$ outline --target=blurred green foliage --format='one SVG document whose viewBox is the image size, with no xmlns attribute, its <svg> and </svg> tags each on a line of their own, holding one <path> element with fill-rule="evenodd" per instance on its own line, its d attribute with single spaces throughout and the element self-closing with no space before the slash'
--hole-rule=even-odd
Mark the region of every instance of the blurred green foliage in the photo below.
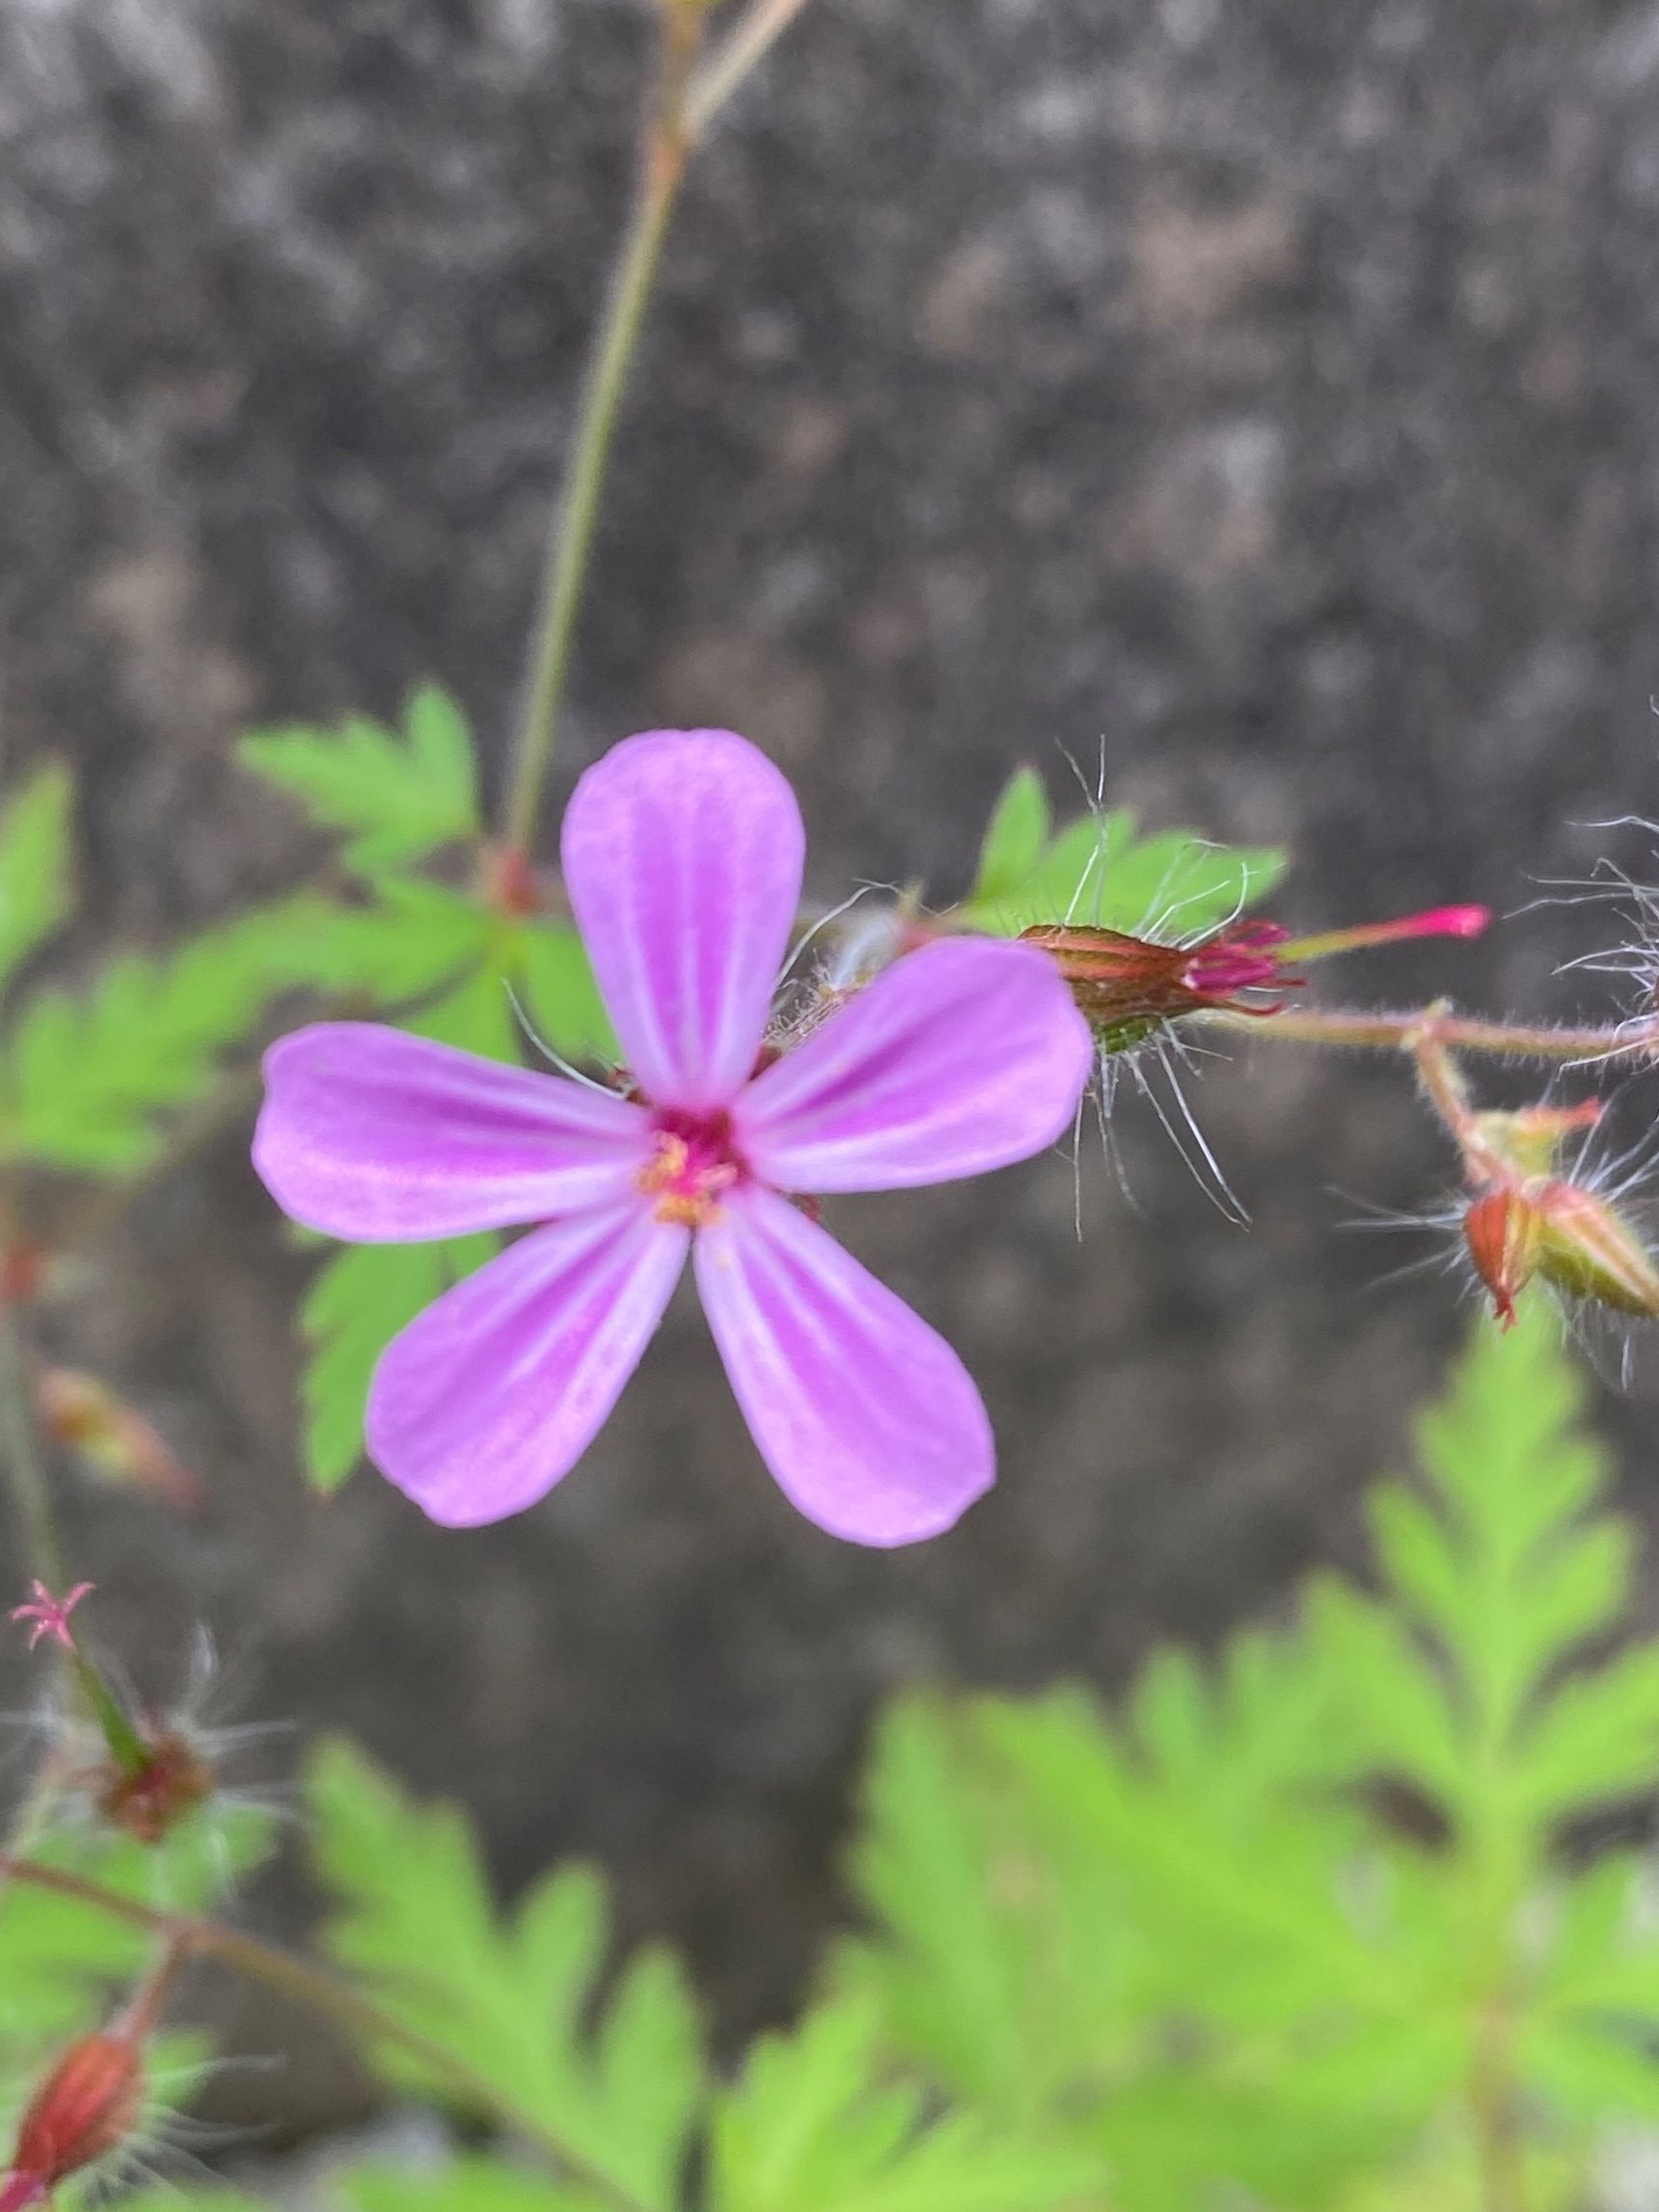
<svg viewBox="0 0 1659 2212">
<path fill-rule="evenodd" d="M 1659 1922 L 1637 1823 L 1586 1824 L 1650 1800 L 1659 1764 L 1659 1641 L 1621 1639 L 1634 1568 L 1631 1530 L 1605 1509 L 1606 1462 L 1580 1428 L 1580 1385 L 1542 1308 L 1507 1337 L 1482 1326 L 1421 1432 L 1421 1476 L 1381 1486 L 1370 1503 L 1374 1570 L 1365 1584 L 1318 1575 L 1289 1626 L 1239 1633 L 1211 1662 L 1160 1651 L 1115 1711 L 1076 1688 L 1027 1700 L 909 1695 L 878 1725 L 850 1867 L 863 1925 L 834 1947 L 799 2025 L 761 2038 L 733 2069 L 711 2063 L 683 1971 L 655 1946 L 616 1958 L 600 1876 L 562 1866 L 506 1909 L 496 1902 L 472 1828 L 454 1808 L 418 1804 L 342 1742 L 316 1751 L 307 1786 L 316 1871 L 336 1902 L 322 1938 L 328 1956 L 442 2064 L 387 2040 L 368 2052 L 391 2089 L 449 2113 L 468 2152 L 420 2174 L 373 2159 L 329 2186 L 355 2212 L 1591 2212 L 1611 2144 L 1659 2120 Z M 142 1942 L 87 1908 L 15 1888 L 0 1901 L 0 2026 L 10 2060 L 68 2030 L 136 1965 Z M 211 1884 L 201 1827 L 150 1855 L 129 1844 L 98 1860 L 103 1878 L 197 1901 Z"/>
</svg>

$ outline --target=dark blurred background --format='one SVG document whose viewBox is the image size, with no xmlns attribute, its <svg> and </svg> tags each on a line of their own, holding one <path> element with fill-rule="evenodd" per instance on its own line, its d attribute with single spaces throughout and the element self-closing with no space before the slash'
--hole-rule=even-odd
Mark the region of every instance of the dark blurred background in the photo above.
<svg viewBox="0 0 1659 2212">
<path fill-rule="evenodd" d="M 575 675 L 559 787 L 616 735 L 656 723 L 728 723 L 772 751 L 802 789 L 821 896 L 871 877 L 961 891 L 993 794 L 1021 759 L 1071 790 L 1069 753 L 1151 823 L 1292 843 L 1299 866 L 1276 911 L 1308 925 L 1469 898 L 1512 910 L 1607 846 L 1640 873 L 1649 840 L 1579 825 L 1658 808 L 1659 6 L 1592 0 L 815 0 L 697 162 L 635 382 Z M 163 1687 L 202 1616 L 239 1661 L 243 1712 L 349 1729 L 422 1789 L 459 1791 L 483 1817 L 505 1883 L 570 1850 L 614 1870 L 627 1926 L 682 1940 L 727 2034 L 785 2008 L 839 1910 L 834 1868 L 867 1713 L 900 1680 L 1121 1679 L 1155 1637 L 1199 1641 L 1281 1603 L 1312 1561 L 1363 1555 L 1356 1508 L 1462 1325 L 1450 1281 L 1380 1281 L 1428 1246 L 1344 1234 L 1358 1206 L 1430 1202 L 1452 1167 L 1399 1071 L 1260 1046 L 1204 1079 L 1194 1103 L 1255 1223 L 1232 1226 L 1132 1104 L 1115 1125 L 1133 1203 L 1086 1148 L 1082 1243 L 1063 1159 L 968 1187 L 836 1209 L 836 1226 L 960 1345 L 1001 1434 L 1001 1489 L 944 1541 L 892 1556 L 842 1547 L 794 1516 L 761 1472 L 693 1306 L 679 1306 L 601 1441 L 547 1506 L 492 1532 L 440 1533 L 370 1474 L 323 1507 L 295 1473 L 293 1299 L 305 1274 L 245 1165 L 245 1132 L 156 1192 L 111 1246 L 64 1347 L 125 1385 L 211 1481 L 211 1506 L 186 1525 L 143 1503 L 71 1491 L 76 1559 L 102 1585 L 102 1630 Z M 91 943 L 166 934 L 296 879 L 315 846 L 229 758 L 248 722 L 394 709 L 412 679 L 435 674 L 468 703 L 499 771 L 573 387 L 623 205 L 648 12 L 623 0 L 9 0 L 0 15 L 0 720 L 14 758 L 65 752 L 83 770 Z M 1606 911 L 1545 908 L 1476 944 L 1392 955 L 1332 982 L 1564 1014 L 1592 993 L 1554 966 L 1616 929 Z M 303 2064 L 235 2094 L 321 2119 L 350 2102 L 334 2070 Z M 1644 1435 L 1642 1386 L 1609 1421 Z"/>
</svg>

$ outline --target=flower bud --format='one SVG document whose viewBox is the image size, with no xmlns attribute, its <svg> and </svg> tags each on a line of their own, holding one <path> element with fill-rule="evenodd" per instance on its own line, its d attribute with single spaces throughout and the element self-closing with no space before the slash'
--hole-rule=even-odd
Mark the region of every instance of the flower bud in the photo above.
<svg viewBox="0 0 1659 2212">
<path fill-rule="evenodd" d="M 1562 1178 L 1533 1177 L 1504 1185 L 1474 1199 L 1464 1215 L 1464 1237 L 1476 1270 L 1491 1295 L 1499 1323 L 1507 1328 L 1514 1319 L 1516 1296 L 1535 1275 L 1567 1297 L 1587 1299 L 1624 1315 L 1659 1318 L 1659 1270 L 1634 1229 L 1609 1202 L 1580 1184 Z"/>
<path fill-rule="evenodd" d="M 145 2044 L 154 2026 L 182 1953 L 177 1946 L 170 1948 L 122 2015 L 105 2030 L 82 2036 L 70 2045 L 37 2088 L 21 2117 L 9 2169 L 0 2178 L 0 2212 L 20 2212 L 45 2202 L 60 2184 L 109 2158 L 131 2141 L 142 2120 L 147 2089 Z"/>
<path fill-rule="evenodd" d="M 110 1825 L 150 1846 L 158 1845 L 184 1818 L 214 1795 L 214 1771 L 182 1731 L 145 1723 L 138 1730 L 143 1756 L 136 1761 L 112 1757 L 89 1781 L 99 1816 Z"/>
<path fill-rule="evenodd" d="M 145 2083 L 142 2051 L 135 2039 L 119 2034 L 101 2033 L 86 2035 L 70 2046 L 35 2092 L 20 2122 L 8 2190 L 34 2185 L 36 2198 L 21 2193 L 12 2199 L 18 2203 L 37 2201 L 61 2182 L 104 2159 L 133 2134 L 142 2111 Z"/>
<path fill-rule="evenodd" d="M 1469 1205 L 1463 1219 L 1463 1235 L 1477 1273 L 1492 1297 L 1495 1314 L 1501 1327 L 1508 1330 L 1516 1319 L 1516 1298 L 1537 1270 L 1541 1223 L 1537 1209 L 1511 1187 L 1486 1192 Z"/>
<path fill-rule="evenodd" d="M 1260 1016 L 1280 1010 L 1283 990 L 1301 986 L 1282 972 L 1279 951 L 1289 933 L 1271 922 L 1234 923 L 1190 945 L 1169 945 L 1110 929 L 1077 925 L 1034 925 L 1021 932 L 1023 940 L 1050 953 L 1071 987 L 1074 1000 L 1107 1051 L 1132 1047 L 1162 1023 L 1210 1009 Z"/>
<path fill-rule="evenodd" d="M 55 1440 L 79 1453 L 95 1470 L 117 1484 L 141 1489 L 182 1511 L 199 1506 L 202 1494 L 197 1479 L 177 1460 L 153 1426 L 95 1377 L 75 1370 L 45 1366 L 35 1377 L 35 1396 L 42 1426 Z"/>
</svg>

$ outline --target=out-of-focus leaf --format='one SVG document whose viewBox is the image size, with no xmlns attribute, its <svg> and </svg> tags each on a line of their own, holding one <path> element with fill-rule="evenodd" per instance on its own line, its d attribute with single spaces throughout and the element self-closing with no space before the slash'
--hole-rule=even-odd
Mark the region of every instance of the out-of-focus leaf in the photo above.
<svg viewBox="0 0 1659 2212">
<path fill-rule="evenodd" d="M 434 685 L 417 690 L 408 703 L 402 735 L 366 717 L 352 717 L 332 731 L 299 724 L 250 734 L 237 748 L 243 764 L 301 801 L 318 826 L 347 833 L 344 857 L 350 865 L 370 876 L 407 865 L 445 844 L 478 833 L 479 823 L 472 745 L 464 717 L 455 701 Z"/>
<path fill-rule="evenodd" d="M 454 1283 L 473 1271 L 499 1249 L 499 1238 L 486 1233 L 429 1243 L 346 1246 L 327 1258 L 312 1281 L 300 1310 L 301 1324 L 312 1350 L 302 1383 L 306 1407 L 305 1457 L 312 1482 L 324 1492 L 336 1489 L 353 1470 L 362 1455 L 365 1411 L 372 1371 L 390 1340 Z"/>
<path fill-rule="evenodd" d="M 1132 814 L 1119 810 L 1085 816 L 1064 828 L 1037 852 L 1020 875 L 1002 865 L 993 890 L 979 885 L 955 918 L 992 934 L 1013 936 L 1037 923 L 1068 923 L 1110 928 L 1174 942 L 1201 935 L 1234 917 L 1271 890 L 1284 872 L 1285 856 L 1269 849 L 1225 848 L 1181 829 L 1138 838 Z M 1018 832 L 1028 840 L 1032 817 L 1025 801 Z"/>
<path fill-rule="evenodd" d="M 66 919 L 70 906 L 69 830 L 72 784 L 68 770 L 53 764 L 38 771 L 10 797 L 0 816 L 0 986 L 10 979 L 15 969 Z"/>
<path fill-rule="evenodd" d="M 1044 783 L 1036 771 L 1027 766 L 1018 770 L 1003 789 L 987 829 L 969 904 L 980 905 L 1016 892 L 1031 879 L 1037 869 L 1048 838 L 1052 816 Z"/>
<path fill-rule="evenodd" d="M 309 1782 L 319 1867 L 339 1903 L 327 1939 L 338 1963 L 365 1980 L 406 2026 L 433 2039 L 491 2085 L 495 2094 L 566 2147 L 587 2175 L 603 2179 L 646 2212 L 672 2212 L 690 2131 L 703 2095 L 703 2063 L 696 2015 L 680 1968 L 665 1952 L 648 1948 L 636 1953 L 610 1984 L 605 2005 L 594 2002 L 610 1951 L 605 1895 L 597 1873 L 570 1864 L 534 1885 L 510 1916 L 495 1905 L 472 1831 L 455 1808 L 415 1805 L 357 1752 L 337 1742 L 317 1753 Z M 412 2071 L 405 2058 L 388 2049 L 379 2056 L 392 2076 L 453 2100 L 454 2082 Z"/>
</svg>

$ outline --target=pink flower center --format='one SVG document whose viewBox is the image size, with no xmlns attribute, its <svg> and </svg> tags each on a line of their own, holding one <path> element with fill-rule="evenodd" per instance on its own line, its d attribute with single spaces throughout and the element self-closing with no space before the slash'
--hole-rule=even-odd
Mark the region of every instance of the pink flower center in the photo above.
<svg viewBox="0 0 1659 2212">
<path fill-rule="evenodd" d="M 749 1169 L 733 1143 L 730 1117 L 723 1109 L 704 1116 L 678 1109 L 666 1109 L 656 1112 L 652 1157 L 637 1178 L 639 1188 L 656 1201 L 652 1212 L 656 1220 L 698 1230 L 721 1219 L 720 1195 L 748 1175 Z"/>
</svg>

